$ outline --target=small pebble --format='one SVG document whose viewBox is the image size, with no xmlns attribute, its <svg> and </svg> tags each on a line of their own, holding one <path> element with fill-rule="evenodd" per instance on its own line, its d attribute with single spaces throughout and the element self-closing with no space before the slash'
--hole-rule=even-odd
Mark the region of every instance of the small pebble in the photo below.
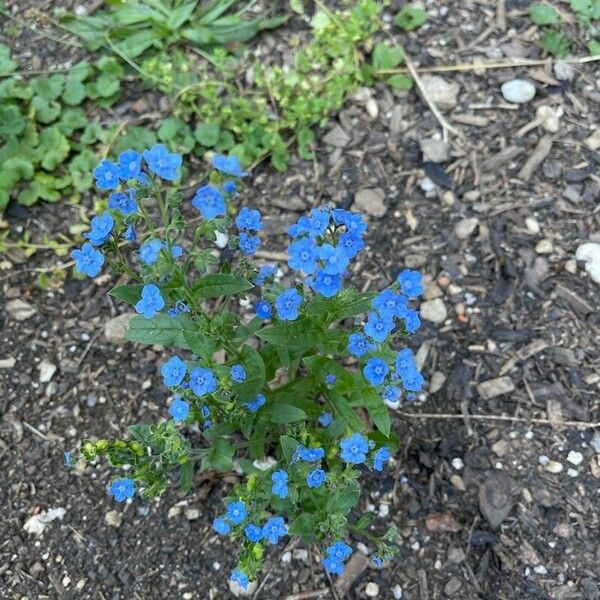
<svg viewBox="0 0 600 600">
<path fill-rule="evenodd" d="M 584 458 L 582 453 L 580 452 L 575 451 L 571 450 L 568 454 L 567 459 L 567 461 L 576 466 L 580 465 Z"/>
<path fill-rule="evenodd" d="M 542 239 L 537 243 L 535 247 L 535 251 L 539 254 L 551 254 L 554 250 L 553 242 L 548 239 Z"/>
<path fill-rule="evenodd" d="M 545 464 L 545 468 L 548 472 L 556 474 L 561 472 L 563 470 L 563 466 L 560 462 L 552 460 L 550 460 L 546 466 Z"/>
<path fill-rule="evenodd" d="M 528 231 L 532 234 L 536 234 L 540 233 L 541 229 L 541 227 L 538 221 L 533 217 L 530 216 L 525 219 L 525 223 Z"/>
<path fill-rule="evenodd" d="M 590 445 L 597 454 L 600 454 L 600 431 L 596 431 L 590 441 Z"/>
<path fill-rule="evenodd" d="M 122 514 L 115 510 L 109 510 L 105 515 L 105 522 L 109 525 L 116 528 L 120 527 L 122 523 Z"/>
<path fill-rule="evenodd" d="M 547 570 L 545 566 L 543 565 L 539 565 L 533 568 L 534 572 L 540 575 L 545 575 L 547 574 Z"/>
<path fill-rule="evenodd" d="M 445 320 L 447 316 L 447 309 L 442 299 L 440 298 L 435 298 L 435 299 L 427 301 L 421 303 L 420 310 L 421 317 L 426 320 L 438 324 L 442 324 Z"/>
<path fill-rule="evenodd" d="M 530 81 L 522 79 L 513 79 L 503 83 L 501 87 L 501 93 L 506 101 L 518 104 L 526 103 L 532 100 L 536 93 L 536 88 Z"/>
<path fill-rule="evenodd" d="M 454 231 L 458 239 L 463 240 L 467 239 L 474 233 L 478 226 L 479 222 L 477 218 L 465 218 L 455 224 Z"/>
<path fill-rule="evenodd" d="M 403 591 L 402 587 L 398 584 L 396 584 L 392 589 L 392 593 L 394 597 L 395 600 L 402 600 L 403 596 Z"/>
<path fill-rule="evenodd" d="M 365 594 L 369 597 L 377 597 L 379 594 L 379 587 L 377 583 L 373 582 L 368 582 L 365 588 Z"/>
<path fill-rule="evenodd" d="M 577 477 L 579 473 L 577 469 L 569 468 L 567 470 L 568 477 L 569 476 L 573 478 Z"/>
<path fill-rule="evenodd" d="M 454 469 L 458 470 L 462 470 L 464 468 L 464 464 L 463 460 L 459 457 L 455 457 L 457 458 L 452 459 L 451 463 Z"/>
</svg>

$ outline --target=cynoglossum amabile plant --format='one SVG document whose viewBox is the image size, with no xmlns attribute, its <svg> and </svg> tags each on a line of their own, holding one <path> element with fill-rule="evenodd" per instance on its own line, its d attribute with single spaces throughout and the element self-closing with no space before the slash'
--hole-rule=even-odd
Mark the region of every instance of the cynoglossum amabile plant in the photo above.
<svg viewBox="0 0 600 600">
<path fill-rule="evenodd" d="M 242 552 L 231 579 L 245 587 L 261 570 L 264 550 L 289 534 L 318 544 L 323 552 L 323 565 L 330 573 L 341 574 L 352 549 L 344 540 L 348 528 L 367 537 L 376 547 L 374 562 L 379 566 L 395 554 L 393 527 L 381 538 L 368 532 L 369 515 L 356 520 L 350 514 L 359 501 L 361 470 L 382 471 L 399 443 L 392 431 L 388 405 L 397 406 L 403 394 L 410 400 L 424 383 L 412 353 L 402 342 L 420 325 L 413 303 L 423 290 L 420 274 L 404 269 L 395 281 L 379 293 L 361 293 L 346 285 L 352 262 L 363 248 L 367 226 L 360 214 L 337 208 L 317 207 L 289 228 L 288 271 L 283 284 L 279 267 L 251 260 L 261 243 L 262 217 L 257 209 L 240 206 L 246 176 L 235 157 L 215 156 L 209 182 L 199 188 L 189 203 L 176 191 L 163 191 L 162 180 L 177 180 L 182 158 L 159 145 L 140 154 L 129 151 L 120 155 L 118 164 L 104 160 L 94 172 L 98 188 L 108 190 L 108 208 L 92 220 L 83 248 L 72 251 L 78 271 L 95 277 L 107 261 L 120 273 L 128 273 L 133 283 L 113 289 L 110 294 L 134 306 L 139 315 L 129 321 L 129 340 L 170 348 L 160 369 L 163 384 L 170 390 L 171 400 L 159 425 L 130 425 L 130 440 L 84 440 L 80 454 L 89 461 L 105 455 L 114 467 L 129 467 L 125 477 L 117 477 L 108 491 L 121 502 L 138 494 L 149 499 L 161 493 L 176 478 L 185 492 L 191 488 L 195 469 L 237 470 L 247 475 L 224 499 L 225 509 L 214 521 L 214 531 L 238 540 Z M 202 444 L 194 448 L 185 434 L 202 431 Z M 186 238 L 186 226 L 193 226 L 193 234 Z"/>
</svg>

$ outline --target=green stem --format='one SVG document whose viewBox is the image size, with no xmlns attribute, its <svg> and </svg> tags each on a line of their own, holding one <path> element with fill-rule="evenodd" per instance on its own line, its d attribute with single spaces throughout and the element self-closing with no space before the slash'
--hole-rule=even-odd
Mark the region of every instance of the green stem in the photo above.
<svg viewBox="0 0 600 600">
<path fill-rule="evenodd" d="M 373 542 L 379 544 L 382 539 L 377 536 L 371 534 L 362 529 L 359 528 L 352 524 L 348 524 L 347 526 L 349 530 L 350 530 L 357 534 L 362 536 L 367 539 Z"/>
</svg>

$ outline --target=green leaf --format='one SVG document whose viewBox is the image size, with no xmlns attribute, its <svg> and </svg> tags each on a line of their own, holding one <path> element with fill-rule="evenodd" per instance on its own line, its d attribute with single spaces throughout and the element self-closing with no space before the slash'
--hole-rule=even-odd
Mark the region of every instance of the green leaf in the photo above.
<svg viewBox="0 0 600 600">
<path fill-rule="evenodd" d="M 141 293 L 143 286 L 135 284 L 130 284 L 112 288 L 108 294 L 116 298 L 124 301 L 134 306 L 141 298 Z"/>
<path fill-rule="evenodd" d="M 335 386 L 337 391 L 351 391 L 354 383 L 354 379 L 350 373 L 340 364 L 334 360 L 323 356 L 308 356 L 303 358 L 304 363 L 312 374 L 316 377 L 317 381 L 324 382 L 328 374 L 332 374 L 336 376 L 336 382 Z"/>
<path fill-rule="evenodd" d="M 40 96 L 35 96 L 31 102 L 31 106 L 35 111 L 35 117 L 38 122 L 45 124 L 51 123 L 53 121 L 60 115 L 61 109 L 61 105 L 55 101 L 48 101 Z"/>
<path fill-rule="evenodd" d="M 183 337 L 190 350 L 197 355 L 205 360 L 210 361 L 215 350 L 215 344 L 213 340 L 199 331 L 193 330 L 183 330 Z"/>
<path fill-rule="evenodd" d="M 394 18 L 393 22 L 404 30 L 407 31 L 411 31 L 423 25 L 427 20 L 427 13 L 421 8 L 409 4 L 404 6 Z"/>
<path fill-rule="evenodd" d="M 272 344 L 280 346 L 284 346 L 291 351 L 296 351 L 309 348 L 315 344 L 318 340 L 321 330 L 315 323 L 306 318 L 302 318 L 297 321 L 289 323 L 283 323 L 259 330 L 256 334 L 258 337 Z"/>
<path fill-rule="evenodd" d="M 290 464 L 293 458 L 297 447 L 298 447 L 299 443 L 298 441 L 291 437 L 283 435 L 279 439 L 279 440 L 283 455 L 287 463 Z"/>
<path fill-rule="evenodd" d="M 540 39 L 540 45 L 548 54 L 559 57 L 565 57 L 569 52 L 570 46 L 571 44 L 568 38 L 567 38 L 559 32 L 555 30 L 548 30 Z"/>
<path fill-rule="evenodd" d="M 137 424 L 128 426 L 128 430 L 133 437 L 142 444 L 149 445 L 151 438 L 151 426 L 144 424 Z"/>
<path fill-rule="evenodd" d="M 188 460 L 182 464 L 180 468 L 180 483 L 181 491 L 185 493 L 189 492 L 192 488 L 194 472 L 194 463 Z"/>
<path fill-rule="evenodd" d="M 289 534 L 295 536 L 310 538 L 314 535 L 318 522 L 317 516 L 311 513 L 303 513 L 291 522 L 289 529 Z"/>
<path fill-rule="evenodd" d="M 355 481 L 351 481 L 346 487 L 339 490 L 328 500 L 325 507 L 327 512 L 332 513 L 347 514 L 351 509 L 355 507 L 358 502 L 360 495 L 360 485 Z"/>
<path fill-rule="evenodd" d="M 270 405 L 265 413 L 269 415 L 272 422 L 280 424 L 290 423 L 305 420 L 307 417 L 306 413 L 301 409 L 293 405 L 277 403 Z"/>
<path fill-rule="evenodd" d="M 221 132 L 219 125 L 212 123 L 204 123 L 197 126 L 194 132 L 195 139 L 204 147 L 213 147 L 218 143 Z"/>
<path fill-rule="evenodd" d="M 600 42 L 596 41 L 590 41 L 587 45 L 588 50 L 591 56 L 595 56 L 600 55 Z"/>
<path fill-rule="evenodd" d="M 221 438 L 215 440 L 209 449 L 202 449 L 199 453 L 202 458 L 202 463 L 201 470 L 212 469 L 220 471 L 229 471 L 233 466 L 233 461 L 234 449 L 228 440 Z"/>
<path fill-rule="evenodd" d="M 328 400 L 334 409 L 353 431 L 362 431 L 365 429 L 365 425 L 352 408 L 346 398 L 334 390 L 332 389 L 328 389 L 325 394 Z"/>
<path fill-rule="evenodd" d="M 48 102 L 59 98 L 63 90 L 63 87 L 65 83 L 65 75 L 56 74 L 48 78 L 40 79 L 35 79 L 29 84 L 35 95 Z"/>
<path fill-rule="evenodd" d="M 73 79 L 68 79 L 65 86 L 62 96 L 62 100 L 67 104 L 73 106 L 80 105 L 86 96 L 86 89 L 84 84 L 80 81 Z"/>
<path fill-rule="evenodd" d="M 561 20 L 559 12 L 553 7 L 545 3 L 536 3 L 530 5 L 528 8 L 528 13 L 532 22 L 537 25 L 551 25 L 558 24 Z"/>
<path fill-rule="evenodd" d="M 75 155 L 69 164 L 68 170 L 71 177 L 73 187 L 79 192 L 84 192 L 92 187 L 93 179 L 92 171 L 98 162 L 98 157 L 94 152 L 88 149 L 84 149 L 81 153 Z"/>
<path fill-rule="evenodd" d="M 18 66 L 17 62 L 12 59 L 10 49 L 4 44 L 0 44 L 0 75 L 7 75 L 11 73 L 16 70 Z"/>
<path fill-rule="evenodd" d="M 289 5 L 291 10 L 301 15 L 304 14 L 304 7 L 302 1 L 303 0 L 289 0 Z"/>
<path fill-rule="evenodd" d="M 151 344 L 174 345 L 180 347 L 188 347 L 183 337 L 182 317 L 172 317 L 162 314 L 158 314 L 150 319 L 140 316 L 135 316 L 129 321 L 127 335 L 128 339 L 133 342 Z"/>
<path fill-rule="evenodd" d="M 372 54 L 372 60 L 375 71 L 381 71 L 395 68 L 401 63 L 404 58 L 404 49 L 400 46 L 389 46 L 383 43 L 379 43 L 375 47 Z"/>
<path fill-rule="evenodd" d="M 48 171 L 54 171 L 58 165 L 62 163 L 68 156 L 70 149 L 70 145 L 68 140 L 57 126 L 42 129 L 39 139 L 39 145 L 35 152 L 36 156 L 41 159 L 41 166 Z"/>
<path fill-rule="evenodd" d="M 230 273 L 215 273 L 204 276 L 197 280 L 193 287 L 194 296 L 199 299 L 235 295 L 248 290 L 254 287 L 252 283 L 243 277 Z"/>
<path fill-rule="evenodd" d="M 10 104 L 6 106 L 0 106 L 0 136 L 5 137 L 15 136 L 21 133 L 25 128 L 26 122 L 17 106 Z"/>
<path fill-rule="evenodd" d="M 261 355 L 254 349 L 248 345 L 244 345 L 240 354 L 239 361 L 244 367 L 246 374 L 246 379 L 240 383 L 234 383 L 232 387 L 233 392 L 241 402 L 250 401 L 254 400 L 264 387 L 266 378 L 266 369 Z"/>
<path fill-rule="evenodd" d="M 374 388 L 365 388 L 364 389 L 356 393 L 356 397 L 360 399 L 360 403 L 365 406 L 373 422 L 376 426 L 385 436 L 389 436 L 391 428 L 391 421 L 389 411 L 379 394 Z"/>
<path fill-rule="evenodd" d="M 63 110 L 61 117 L 57 125 L 61 132 L 67 135 L 71 135 L 76 130 L 85 128 L 90 120 L 81 108 L 68 108 Z"/>
<path fill-rule="evenodd" d="M 403 74 L 395 74 L 387 79 L 387 83 L 391 88 L 407 91 L 413 88 L 413 79 L 409 75 Z"/>
</svg>

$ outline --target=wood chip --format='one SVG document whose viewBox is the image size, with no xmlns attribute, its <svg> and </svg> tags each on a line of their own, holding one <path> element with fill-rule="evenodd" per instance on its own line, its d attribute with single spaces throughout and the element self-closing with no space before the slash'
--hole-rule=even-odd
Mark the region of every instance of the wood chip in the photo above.
<svg viewBox="0 0 600 600">
<path fill-rule="evenodd" d="M 595 312 L 595 309 L 583 299 L 574 292 L 560 284 L 557 284 L 555 290 L 558 297 L 566 301 L 571 307 L 582 315 L 586 315 Z"/>
<path fill-rule="evenodd" d="M 369 566 L 369 559 L 361 552 L 359 551 L 354 553 L 345 566 L 343 575 L 338 578 L 335 584 L 336 591 L 343 597 L 348 593 L 354 583 Z"/>
<path fill-rule="evenodd" d="M 553 139 L 551 135 L 544 135 L 538 142 L 534 150 L 519 172 L 518 177 L 524 181 L 528 182 L 537 169 L 548 155 L 552 147 Z"/>
<path fill-rule="evenodd" d="M 487 126 L 489 123 L 489 119 L 484 116 L 475 115 L 468 113 L 453 113 L 451 116 L 452 120 L 460 124 L 475 126 Z"/>
<path fill-rule="evenodd" d="M 524 152 L 523 148 L 519 146 L 511 145 L 481 162 L 480 164 L 480 168 L 482 172 L 496 171 L 500 167 L 505 165 Z"/>
</svg>

